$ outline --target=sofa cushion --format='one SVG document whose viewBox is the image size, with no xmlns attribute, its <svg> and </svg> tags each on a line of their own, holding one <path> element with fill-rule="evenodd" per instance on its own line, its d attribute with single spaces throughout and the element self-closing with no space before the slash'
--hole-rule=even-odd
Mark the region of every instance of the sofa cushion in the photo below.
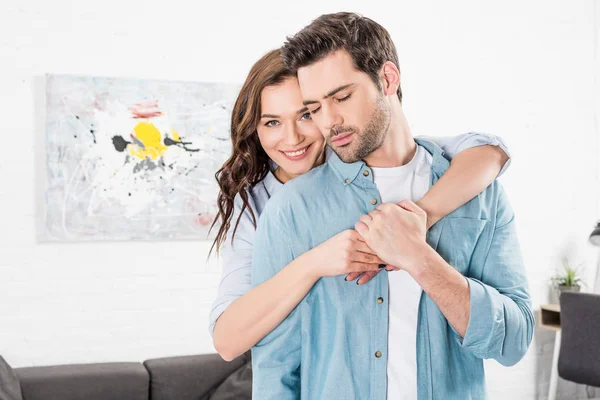
<svg viewBox="0 0 600 400">
<path fill-rule="evenodd" d="M 13 370 L 10 366 L 4 359 L 1 355 L 0 358 L 0 400 L 23 400 L 19 380 L 17 376 Z"/>
<path fill-rule="evenodd" d="M 247 362 L 247 356 L 242 356 L 230 362 L 226 362 L 217 354 L 203 354 L 205 355 L 183 356 L 146 360 L 144 363 L 150 375 L 150 400 L 206 400 L 223 381 Z"/>
<path fill-rule="evenodd" d="M 21 383 L 21 388 L 24 399 L 31 400 L 147 400 L 149 391 L 149 374 L 141 363 L 100 363 L 98 364 L 80 364 L 17 368 L 15 371 Z"/>
<path fill-rule="evenodd" d="M 209 400 L 252 400 L 252 363 L 249 361 L 244 365 L 226 378 L 216 389 L 210 396 Z"/>
</svg>

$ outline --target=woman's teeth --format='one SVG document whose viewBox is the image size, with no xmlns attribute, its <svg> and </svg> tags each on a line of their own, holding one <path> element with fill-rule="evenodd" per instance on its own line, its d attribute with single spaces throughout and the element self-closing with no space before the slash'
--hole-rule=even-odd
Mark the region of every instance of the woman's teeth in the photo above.
<svg viewBox="0 0 600 400">
<path fill-rule="evenodd" d="M 298 151 L 292 152 L 283 152 L 287 155 L 292 157 L 300 155 L 306 152 L 308 148 L 309 147 L 307 147 L 303 149 Z"/>
</svg>

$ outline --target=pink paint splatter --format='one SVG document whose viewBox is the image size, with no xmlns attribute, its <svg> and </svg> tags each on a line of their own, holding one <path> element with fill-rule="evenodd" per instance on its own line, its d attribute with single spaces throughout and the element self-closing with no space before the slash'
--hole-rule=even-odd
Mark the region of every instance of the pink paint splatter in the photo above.
<svg viewBox="0 0 600 400">
<path fill-rule="evenodd" d="M 110 93 L 106 92 L 102 92 L 104 93 L 99 93 L 95 96 L 94 101 L 93 107 L 101 111 L 107 111 L 105 106 Z"/>
<path fill-rule="evenodd" d="M 210 224 L 211 224 L 214 219 L 215 216 L 210 214 L 199 214 L 196 221 L 199 225 L 206 226 Z"/>
<path fill-rule="evenodd" d="M 147 102 L 139 103 L 129 108 L 133 115 L 134 118 L 147 118 L 159 116 L 163 115 L 162 111 L 160 111 L 157 101 L 149 101 Z"/>
</svg>

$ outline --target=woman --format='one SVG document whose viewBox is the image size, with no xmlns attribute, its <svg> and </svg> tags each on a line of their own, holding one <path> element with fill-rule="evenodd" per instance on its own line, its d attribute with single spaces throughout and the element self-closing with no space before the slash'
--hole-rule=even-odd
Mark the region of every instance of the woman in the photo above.
<svg viewBox="0 0 600 400">
<path fill-rule="evenodd" d="M 263 56 L 251 69 L 234 106 L 231 123 L 232 155 L 216 174 L 221 190 L 218 198 L 219 214 L 215 220 L 223 222 L 212 247 L 222 250 L 224 270 L 218 296 L 210 315 L 210 329 L 216 349 L 224 360 L 229 361 L 244 353 L 279 325 L 299 303 L 321 277 L 345 274 L 348 281 L 358 279 L 356 284 L 364 284 L 380 271 L 380 260 L 355 231 L 345 231 L 298 257 L 272 278 L 255 288 L 251 288 L 250 277 L 253 238 L 257 221 L 267 201 L 282 185 L 325 161 L 327 150 L 323 136 L 311 120 L 310 114 L 304 106 L 295 76 L 284 68 L 278 49 Z M 465 148 L 479 146 L 457 156 L 446 173 L 418 204 L 428 215 L 428 227 L 484 190 L 495 178 L 508 160 L 506 152 L 500 149 L 497 139 L 488 135 L 468 134 L 438 142 L 450 157 Z M 493 143 L 497 146 L 480 146 Z M 290 147 L 298 150 L 289 153 Z M 350 249 L 349 253 L 340 249 Z"/>
</svg>

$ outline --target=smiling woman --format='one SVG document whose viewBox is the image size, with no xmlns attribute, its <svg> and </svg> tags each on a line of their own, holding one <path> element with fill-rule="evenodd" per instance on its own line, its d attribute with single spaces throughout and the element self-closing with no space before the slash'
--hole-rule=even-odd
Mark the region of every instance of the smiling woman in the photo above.
<svg viewBox="0 0 600 400">
<path fill-rule="evenodd" d="M 261 119 L 257 131 L 261 143 L 268 156 L 279 166 L 275 171 L 275 175 L 282 184 L 295 177 L 308 171 L 318 164 L 323 163 L 325 139 L 317 127 L 312 122 L 310 113 L 306 107 L 297 108 L 302 101 L 296 78 L 290 77 L 280 84 L 267 87 L 261 93 Z"/>
</svg>

